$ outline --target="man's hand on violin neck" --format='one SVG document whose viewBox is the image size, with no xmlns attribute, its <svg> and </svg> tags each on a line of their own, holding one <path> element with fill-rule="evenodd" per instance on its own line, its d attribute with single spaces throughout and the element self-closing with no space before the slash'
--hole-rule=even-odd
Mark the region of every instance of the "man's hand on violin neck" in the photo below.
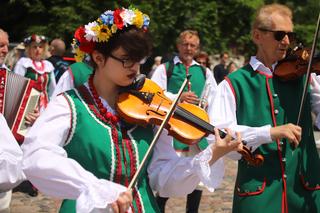
<svg viewBox="0 0 320 213">
<path fill-rule="evenodd" d="M 291 123 L 283 125 L 280 126 L 270 128 L 270 133 L 272 140 L 275 140 L 284 138 L 288 139 L 290 143 L 294 144 L 295 147 L 297 147 L 301 139 L 301 135 L 302 131 L 301 127 L 298 126 Z"/>
<path fill-rule="evenodd" d="M 199 99 L 195 93 L 193 92 L 184 92 L 181 94 L 180 101 L 181 102 L 186 102 L 192 104 L 196 104 L 196 106 L 199 102 Z"/>
</svg>

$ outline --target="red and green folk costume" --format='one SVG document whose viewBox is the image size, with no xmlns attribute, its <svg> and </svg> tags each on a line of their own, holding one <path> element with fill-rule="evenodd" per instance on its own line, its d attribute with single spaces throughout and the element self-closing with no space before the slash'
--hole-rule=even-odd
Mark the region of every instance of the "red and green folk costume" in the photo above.
<svg viewBox="0 0 320 213">
<path fill-rule="evenodd" d="M 300 126 L 302 127 L 302 138 L 298 147 L 294 150 L 287 139 L 278 140 L 271 143 L 261 145 L 255 152 L 263 155 L 265 159 L 264 164 L 259 167 L 250 166 L 245 162 L 240 160 L 238 166 L 238 173 L 234 191 L 233 212 L 237 213 L 266 212 L 313 213 L 320 212 L 320 162 L 314 139 L 310 109 L 310 94 L 308 93 L 302 114 Z M 298 79 L 293 81 L 284 82 L 276 77 L 269 76 L 261 72 L 253 70 L 249 64 L 228 76 L 226 80 L 228 81 L 235 97 L 237 124 L 254 127 L 258 127 L 269 124 L 274 127 L 289 123 L 296 123 L 303 89 L 304 77 Z"/>
<path fill-rule="evenodd" d="M 168 72 L 167 75 L 167 91 L 174 94 L 177 94 L 187 75 L 187 74 L 191 74 L 190 83 L 184 88 L 184 92 L 191 91 L 195 93 L 198 97 L 201 97 L 202 92 L 204 88 L 206 81 L 206 73 L 203 73 L 203 68 L 197 63 L 193 62 L 190 67 L 186 67 L 185 65 L 181 63 L 177 63 L 177 61 L 175 61 L 176 63 L 174 64 L 171 76 L 168 77 Z M 174 140 L 174 146 L 177 151 L 182 152 L 189 152 L 190 147 L 189 146 L 182 143 L 175 139 Z M 200 140 L 200 141 L 197 145 L 200 150 L 204 150 L 208 145 L 208 141 L 204 138 Z M 166 63 L 165 67 L 167 71 L 169 67 L 169 63 Z"/>
<path fill-rule="evenodd" d="M 37 61 L 37 62 L 32 60 L 29 58 L 22 57 L 17 63 L 14 69 L 14 72 L 20 75 L 24 76 L 33 80 L 37 82 L 38 88 L 41 92 L 40 101 L 40 108 L 44 108 L 46 107 L 48 103 L 52 93 L 55 88 L 56 84 L 53 71 L 54 69 L 53 65 L 48 61 L 46 60 Z"/>
<path fill-rule="evenodd" d="M 66 144 L 65 148 L 69 158 L 76 160 L 82 167 L 93 174 L 100 179 L 106 179 L 125 186 L 128 186 L 149 146 L 149 144 L 153 137 L 153 130 L 150 128 L 136 127 L 129 129 L 121 128 L 117 125 L 110 124 L 101 118 L 96 110 L 92 110 L 93 100 L 85 86 L 82 86 L 77 89 L 68 91 L 65 95 L 69 103 L 72 112 L 71 121 L 71 129 Z M 134 200 L 131 207 L 133 212 L 144 212 L 149 213 L 154 212 L 158 212 L 157 205 L 153 196 L 153 192 L 149 186 L 146 166 L 143 170 L 137 185 L 133 190 L 133 194 Z M 76 202 L 73 200 L 65 200 L 62 205 L 60 212 L 64 212 L 69 213 L 76 212 L 75 207 Z"/>
</svg>

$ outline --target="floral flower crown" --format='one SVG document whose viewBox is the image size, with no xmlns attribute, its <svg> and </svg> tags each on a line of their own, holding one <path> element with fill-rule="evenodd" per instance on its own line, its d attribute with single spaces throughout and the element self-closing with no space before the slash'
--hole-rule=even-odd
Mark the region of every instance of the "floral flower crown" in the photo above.
<svg viewBox="0 0 320 213">
<path fill-rule="evenodd" d="M 130 8 L 128 9 L 123 8 L 112 11 L 108 10 L 101 14 L 99 18 L 95 21 L 91 22 L 84 26 L 81 26 L 76 30 L 72 44 L 74 50 L 75 56 L 76 61 L 83 61 L 85 54 L 90 54 L 93 50 L 96 42 L 108 42 L 112 35 L 116 33 L 118 30 L 122 30 L 130 26 L 134 26 L 142 29 L 146 31 L 148 28 L 150 21 L 149 15 L 144 14 L 136 8 Z"/>
<path fill-rule="evenodd" d="M 30 45 L 32 41 L 33 42 L 36 42 L 38 44 L 44 42 L 48 41 L 47 40 L 47 38 L 46 37 L 42 35 L 32 34 L 32 35 L 24 39 L 23 43 L 26 45 Z"/>
</svg>

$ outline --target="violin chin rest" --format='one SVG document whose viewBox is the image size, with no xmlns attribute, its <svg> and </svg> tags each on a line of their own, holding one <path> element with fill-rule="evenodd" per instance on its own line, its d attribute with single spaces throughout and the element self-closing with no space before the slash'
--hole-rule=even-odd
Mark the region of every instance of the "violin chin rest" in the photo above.
<svg viewBox="0 0 320 213">
<path fill-rule="evenodd" d="M 138 74 L 133 81 L 131 85 L 125 87 L 121 87 L 120 90 L 120 92 L 127 92 L 131 90 L 136 90 L 136 91 L 140 90 L 143 86 L 145 82 L 146 76 L 143 74 Z"/>
<path fill-rule="evenodd" d="M 143 86 L 145 82 L 146 76 L 147 75 L 142 74 L 138 74 L 134 80 L 131 86 L 132 89 L 135 90 L 140 90 Z"/>
</svg>

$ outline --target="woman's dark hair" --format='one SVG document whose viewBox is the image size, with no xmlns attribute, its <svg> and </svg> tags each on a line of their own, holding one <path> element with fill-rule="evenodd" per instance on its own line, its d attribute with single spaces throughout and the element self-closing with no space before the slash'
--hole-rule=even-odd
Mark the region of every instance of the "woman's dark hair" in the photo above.
<svg viewBox="0 0 320 213">
<path fill-rule="evenodd" d="M 107 58 L 113 51 L 121 47 L 124 49 L 127 54 L 129 59 L 133 61 L 138 62 L 145 57 L 151 55 L 152 45 L 151 39 L 149 33 L 144 31 L 141 29 L 134 27 L 129 27 L 123 30 L 118 30 L 118 32 L 112 35 L 108 42 L 102 42 L 96 43 L 94 50 L 96 50 L 101 53 Z M 96 65 L 92 59 L 91 60 L 92 67 L 96 67 Z"/>
<path fill-rule="evenodd" d="M 206 61 L 206 67 L 210 67 L 211 65 L 210 61 L 209 56 L 206 52 L 202 51 L 201 51 L 197 53 L 194 58 L 196 61 L 201 58 L 205 59 Z"/>
</svg>

